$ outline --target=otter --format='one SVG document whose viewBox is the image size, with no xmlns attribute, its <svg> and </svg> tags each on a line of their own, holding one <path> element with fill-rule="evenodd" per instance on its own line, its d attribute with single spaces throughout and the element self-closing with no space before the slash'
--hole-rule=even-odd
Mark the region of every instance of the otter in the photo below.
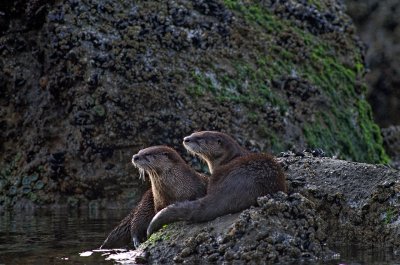
<svg viewBox="0 0 400 265">
<path fill-rule="evenodd" d="M 160 229 L 162 225 L 177 221 L 201 222 L 211 220 L 226 214 L 238 212 L 256 204 L 258 197 L 280 191 L 287 192 L 286 178 L 281 167 L 270 154 L 262 153 L 252 153 L 243 148 L 232 138 L 228 135 L 220 132 L 210 131 L 195 132 L 189 136 L 184 138 L 183 144 L 188 151 L 198 156 L 207 163 L 211 175 L 209 179 L 206 196 L 194 201 L 187 201 L 173 204 L 158 212 L 152 220 L 147 230 L 147 236 Z"/>
<path fill-rule="evenodd" d="M 111 231 L 103 243 L 100 247 L 100 249 L 106 249 L 122 247 L 128 246 L 131 241 L 136 249 L 144 238 L 147 227 L 154 215 L 156 214 L 154 204 L 153 194 L 151 188 L 145 192 L 136 208 L 133 208 L 129 214 Z"/>
<path fill-rule="evenodd" d="M 161 210 L 171 204 L 182 201 L 190 201 L 205 196 L 206 192 L 207 181 L 206 177 L 197 172 L 188 165 L 174 149 L 166 146 L 154 146 L 141 150 L 132 157 L 132 164 L 139 169 L 140 177 L 144 179 L 146 172 L 150 179 L 151 187 L 143 196 L 137 207 L 132 210 L 130 214 L 121 221 L 119 225 L 114 228 L 100 248 L 112 248 L 126 246 L 132 241 L 136 249 L 146 238 L 146 230 L 154 215 Z"/>
</svg>

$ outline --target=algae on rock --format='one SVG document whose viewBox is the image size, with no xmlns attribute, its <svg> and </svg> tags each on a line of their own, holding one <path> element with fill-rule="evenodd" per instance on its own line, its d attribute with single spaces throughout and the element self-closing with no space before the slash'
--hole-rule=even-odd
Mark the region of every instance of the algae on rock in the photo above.
<svg viewBox="0 0 400 265">
<path fill-rule="evenodd" d="M 22 10 L 5 9 L 0 35 L 0 107 L 1 140 L 0 166 L 5 177 L 0 186 L 0 208 L 12 207 L 26 197 L 36 204 L 65 204 L 73 208 L 99 199 L 100 205 L 117 207 L 136 200 L 144 188 L 130 162 L 131 155 L 143 147 L 158 144 L 169 145 L 183 152 L 180 139 L 196 130 L 205 129 L 224 131 L 232 135 L 243 145 L 253 150 L 278 152 L 288 149 L 300 150 L 309 146 L 322 148 L 329 154 L 352 160 L 381 163 L 388 160 L 382 145 L 379 129 L 373 122 L 369 105 L 365 100 L 363 51 L 359 44 L 350 20 L 344 13 L 341 2 L 331 0 L 309 1 L 283 1 L 279 0 L 259 1 L 210 0 L 198 1 L 121 1 L 99 0 L 46 2 L 20 0 L 14 5 Z M 37 183 L 25 188 L 18 180 L 31 175 L 38 175 Z M 13 166 L 14 158 L 20 152 L 17 168 Z"/>
<path fill-rule="evenodd" d="M 359 246 L 371 250 L 375 245 L 381 250 L 386 247 L 389 253 L 399 251 L 400 247 L 400 171 L 384 166 L 352 162 L 324 157 L 316 157 L 309 152 L 298 153 L 288 152 L 277 160 L 283 165 L 288 182 L 289 195 L 282 192 L 258 198 L 258 204 L 239 213 L 222 216 L 207 222 L 191 224 L 180 222 L 171 224 L 157 233 L 151 242 L 145 242 L 139 248 L 142 257 L 146 257 L 148 263 L 166 263 L 179 262 L 194 263 L 204 261 L 223 263 L 285 263 L 291 264 L 327 262 L 342 254 L 337 246 Z"/>
</svg>

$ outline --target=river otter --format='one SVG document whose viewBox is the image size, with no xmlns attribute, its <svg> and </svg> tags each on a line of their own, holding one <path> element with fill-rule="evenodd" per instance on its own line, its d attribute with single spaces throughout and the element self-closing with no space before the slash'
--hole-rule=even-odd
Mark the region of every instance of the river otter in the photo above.
<svg viewBox="0 0 400 265">
<path fill-rule="evenodd" d="M 151 183 L 151 188 L 145 193 L 137 207 L 115 227 L 104 242 L 101 248 L 111 248 L 120 247 L 128 245 L 131 240 L 136 248 L 146 237 L 146 230 L 148 225 L 155 214 L 162 209 L 169 205 L 180 201 L 193 200 L 201 197 L 206 194 L 206 178 L 188 166 L 178 153 L 172 148 L 165 146 L 154 146 L 141 150 L 132 157 L 132 162 L 139 170 L 141 179 L 145 177 L 145 172 L 149 176 Z"/>
<path fill-rule="evenodd" d="M 137 248 L 145 236 L 145 232 L 149 223 L 155 214 L 156 214 L 154 204 L 153 194 L 151 188 L 144 193 L 137 207 L 133 208 L 129 215 L 124 218 L 110 233 L 99 249 L 106 249 L 122 247 L 128 246 L 130 242 L 133 242 L 134 247 Z"/>
<path fill-rule="evenodd" d="M 281 191 L 287 192 L 286 179 L 280 166 L 271 155 L 263 153 L 251 153 L 243 148 L 229 136 L 223 133 L 210 131 L 203 131 L 194 133 L 184 139 L 183 143 L 186 149 L 192 153 L 198 156 L 207 163 L 211 174 L 207 190 L 207 196 L 194 201 L 187 201 L 171 205 L 162 210 L 155 215 L 150 224 L 147 231 L 148 236 L 159 229 L 162 225 L 180 220 L 185 220 L 191 222 L 199 222 L 211 220 L 219 216 L 231 213 L 238 212 L 256 204 L 257 198 L 264 195 Z"/>
</svg>

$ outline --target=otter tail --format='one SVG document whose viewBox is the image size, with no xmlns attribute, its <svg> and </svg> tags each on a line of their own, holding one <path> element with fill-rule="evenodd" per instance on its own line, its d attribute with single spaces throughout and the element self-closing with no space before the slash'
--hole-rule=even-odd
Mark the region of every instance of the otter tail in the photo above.
<svg viewBox="0 0 400 265">
<path fill-rule="evenodd" d="M 110 233 L 106 239 L 101 246 L 100 249 L 106 249 L 122 247 L 127 247 L 131 241 L 136 249 L 142 241 L 146 238 L 146 229 L 151 220 L 155 213 L 153 195 L 150 188 L 149 190 L 145 192 L 141 200 L 137 206 L 131 211 L 129 215 L 124 218 Z"/>
<path fill-rule="evenodd" d="M 103 243 L 100 247 L 100 249 L 108 249 L 113 248 L 124 247 L 128 245 L 130 243 L 131 239 L 130 226 L 131 228 L 131 220 L 133 216 L 134 210 L 120 222 L 119 225 L 114 228 L 107 237 Z"/>
<path fill-rule="evenodd" d="M 133 244 L 135 248 L 139 248 L 138 247 L 142 241 L 143 242 L 146 238 L 146 230 L 155 213 L 154 197 L 150 188 L 143 196 L 140 202 L 137 207 L 137 209 L 133 216 L 131 220 L 130 233 Z"/>
</svg>

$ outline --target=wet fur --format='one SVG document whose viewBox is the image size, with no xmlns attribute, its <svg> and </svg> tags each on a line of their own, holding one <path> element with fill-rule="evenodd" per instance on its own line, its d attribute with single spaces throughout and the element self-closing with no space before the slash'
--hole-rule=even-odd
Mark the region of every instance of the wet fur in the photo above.
<svg viewBox="0 0 400 265">
<path fill-rule="evenodd" d="M 132 240 L 136 248 L 146 237 L 146 230 L 150 222 L 156 213 L 169 205 L 177 202 L 194 200 L 205 195 L 206 191 L 207 182 L 206 178 L 189 167 L 176 151 L 171 148 L 164 146 L 155 146 L 141 150 L 138 154 L 147 150 L 152 150 L 156 152 L 167 154 L 164 168 L 161 161 L 146 161 L 144 165 L 146 169 L 134 163 L 139 170 L 141 179 L 144 179 L 146 172 L 151 182 L 151 188 L 143 196 L 137 207 L 115 227 L 104 242 L 101 248 L 114 248 L 127 246 Z"/>
<path fill-rule="evenodd" d="M 151 189 L 146 191 L 138 205 L 112 230 L 106 239 L 103 243 L 100 248 L 105 249 L 124 247 L 129 245 L 132 240 L 136 245 L 146 239 L 146 230 L 151 220 L 154 216 L 156 212 L 155 211 L 153 196 Z"/>
<path fill-rule="evenodd" d="M 216 165 L 210 178 L 206 196 L 197 200 L 178 203 L 171 205 L 157 213 L 151 222 L 147 231 L 148 236 L 162 227 L 162 225 L 176 221 L 183 220 L 191 222 L 200 222 L 207 221 L 226 214 L 238 212 L 256 204 L 257 198 L 264 195 L 280 191 L 287 192 L 286 179 L 280 166 L 273 157 L 267 154 L 243 152 L 236 156 L 230 161 L 220 163 Z"/>
</svg>

